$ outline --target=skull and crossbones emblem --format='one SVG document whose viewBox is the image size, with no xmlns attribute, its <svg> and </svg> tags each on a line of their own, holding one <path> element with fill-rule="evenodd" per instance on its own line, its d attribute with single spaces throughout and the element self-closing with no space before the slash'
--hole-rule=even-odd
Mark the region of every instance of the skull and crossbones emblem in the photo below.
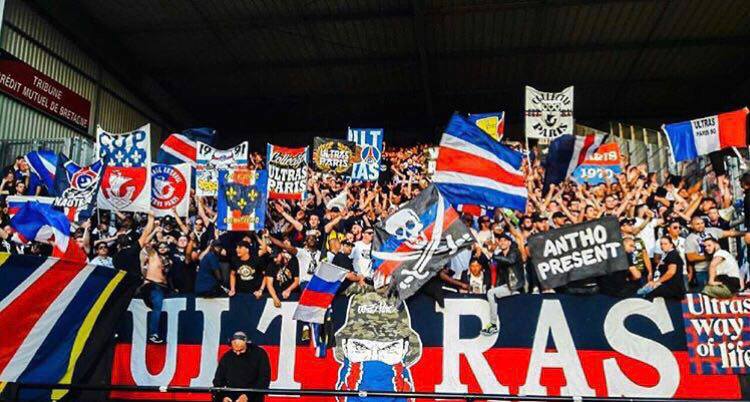
<svg viewBox="0 0 750 402">
<path fill-rule="evenodd" d="M 424 227 L 418 215 L 412 209 L 404 209 L 397 212 L 388 218 L 385 223 L 385 231 L 390 234 L 396 237 L 399 241 L 403 241 L 406 245 L 413 249 L 422 249 L 427 245 L 428 241 L 427 237 L 423 231 Z"/>
</svg>

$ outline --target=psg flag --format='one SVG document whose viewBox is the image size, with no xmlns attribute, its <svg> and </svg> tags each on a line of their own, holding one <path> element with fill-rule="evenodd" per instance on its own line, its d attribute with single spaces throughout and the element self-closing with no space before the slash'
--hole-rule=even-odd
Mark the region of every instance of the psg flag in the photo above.
<svg viewBox="0 0 750 402">
<path fill-rule="evenodd" d="M 459 218 L 459 214 L 440 193 L 435 185 L 431 185 L 416 197 L 404 205 L 382 222 L 378 223 L 375 228 L 375 237 L 372 250 L 374 277 L 377 287 L 381 287 L 391 278 L 390 282 L 401 300 L 405 300 L 412 295 L 444 266 L 451 256 L 462 250 L 470 247 L 474 240 L 469 230 Z"/>
</svg>

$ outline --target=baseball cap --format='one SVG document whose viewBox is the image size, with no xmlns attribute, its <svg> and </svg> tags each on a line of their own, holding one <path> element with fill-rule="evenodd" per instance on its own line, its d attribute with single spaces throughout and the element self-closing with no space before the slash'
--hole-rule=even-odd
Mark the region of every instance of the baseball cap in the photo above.
<svg viewBox="0 0 750 402">
<path fill-rule="evenodd" d="M 246 333 L 242 331 L 238 331 L 234 333 L 232 337 L 232 340 L 237 340 L 237 339 L 245 341 L 248 339 Z"/>
</svg>

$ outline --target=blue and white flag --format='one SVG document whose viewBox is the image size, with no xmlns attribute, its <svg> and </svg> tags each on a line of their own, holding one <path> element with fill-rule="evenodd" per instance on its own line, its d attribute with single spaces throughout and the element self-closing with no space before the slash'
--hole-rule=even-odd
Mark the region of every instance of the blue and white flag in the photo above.
<svg viewBox="0 0 750 402">
<path fill-rule="evenodd" d="M 74 223 L 80 224 L 87 220 L 92 214 L 97 202 L 97 194 L 99 190 L 102 175 L 103 165 L 102 161 L 97 161 L 88 166 L 81 167 L 71 161 L 62 163 L 58 163 L 55 183 L 55 187 L 58 195 L 54 198 L 53 205 L 59 208 L 63 208 L 68 219 Z"/>
<path fill-rule="evenodd" d="M 70 222 L 64 214 L 50 205 L 37 202 L 26 202 L 10 221 L 11 226 L 16 235 L 17 240 L 22 243 L 26 243 L 30 241 L 36 241 L 46 243 L 50 243 L 62 253 L 67 251 L 70 235 Z"/>
<path fill-rule="evenodd" d="M 108 166 L 135 167 L 146 167 L 151 160 L 151 148 L 150 123 L 133 131 L 121 133 L 109 133 L 97 126 L 97 136 L 96 151 L 99 158 Z"/>
<path fill-rule="evenodd" d="M 360 162 L 353 164 L 351 179 L 355 181 L 375 181 L 379 178 L 381 156 L 383 151 L 383 144 L 384 130 L 381 128 L 349 128 L 347 139 L 356 143 L 360 152 Z"/>
<path fill-rule="evenodd" d="M 26 160 L 32 172 L 37 175 L 43 185 L 47 188 L 48 192 L 52 197 L 57 195 L 54 184 L 56 175 L 56 168 L 59 162 L 63 163 L 68 161 L 68 158 L 51 150 L 41 150 L 29 152 L 25 157 Z"/>
<path fill-rule="evenodd" d="M 521 170 L 523 155 L 499 143 L 487 135 L 475 125 L 459 114 L 454 114 L 448 124 L 442 137 L 433 180 L 439 190 L 452 205 L 473 204 L 494 207 L 503 207 L 525 211 L 527 198 L 526 179 Z"/>
</svg>

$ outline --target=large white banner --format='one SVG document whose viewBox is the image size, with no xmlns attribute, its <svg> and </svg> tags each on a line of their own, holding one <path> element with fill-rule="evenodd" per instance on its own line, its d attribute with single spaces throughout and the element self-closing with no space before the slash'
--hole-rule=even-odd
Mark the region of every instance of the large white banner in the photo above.
<svg viewBox="0 0 750 402">
<path fill-rule="evenodd" d="M 573 112 L 574 104 L 574 86 L 566 87 L 562 92 L 545 92 L 539 91 L 529 86 L 526 86 L 525 101 L 525 130 L 527 138 L 547 139 L 550 140 L 564 134 L 573 134 L 574 124 Z"/>
<path fill-rule="evenodd" d="M 196 196 L 216 196 L 218 188 L 218 171 L 221 169 L 227 169 L 235 167 L 243 167 L 247 165 L 248 161 L 248 152 L 249 146 L 247 141 L 227 150 L 219 150 L 211 146 L 201 142 L 196 142 Z"/>
<path fill-rule="evenodd" d="M 135 167 L 146 167 L 151 160 L 151 151 L 150 124 L 147 124 L 137 129 L 129 132 L 117 133 L 110 133 L 104 130 L 100 127 L 97 127 L 97 133 L 96 152 L 98 157 L 108 166 Z"/>
</svg>

